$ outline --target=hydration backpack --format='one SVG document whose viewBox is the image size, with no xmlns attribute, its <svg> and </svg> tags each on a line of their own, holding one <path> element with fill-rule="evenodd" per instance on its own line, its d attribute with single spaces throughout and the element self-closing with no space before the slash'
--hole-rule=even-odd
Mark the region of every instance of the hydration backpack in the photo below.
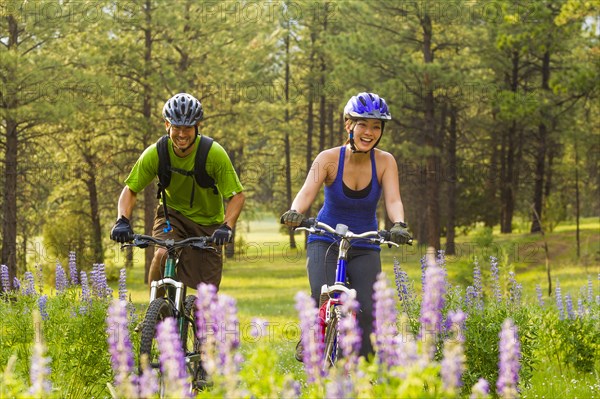
<svg viewBox="0 0 600 399">
<path fill-rule="evenodd" d="M 200 142 L 197 150 L 195 159 L 194 170 L 188 171 L 172 167 L 169 156 L 168 145 L 169 136 L 165 135 L 158 140 L 156 146 L 158 153 L 159 160 L 158 175 L 158 189 L 157 198 L 160 198 L 162 193 L 163 204 L 166 208 L 166 195 L 164 191 L 169 186 L 171 179 L 172 171 L 187 176 L 194 176 L 197 184 L 203 188 L 212 188 L 215 195 L 219 193 L 215 184 L 215 180 L 206 172 L 206 162 L 208 153 L 214 140 L 206 136 L 201 136 Z M 190 202 L 190 209 L 193 203 L 195 188 L 193 184 Z"/>
</svg>

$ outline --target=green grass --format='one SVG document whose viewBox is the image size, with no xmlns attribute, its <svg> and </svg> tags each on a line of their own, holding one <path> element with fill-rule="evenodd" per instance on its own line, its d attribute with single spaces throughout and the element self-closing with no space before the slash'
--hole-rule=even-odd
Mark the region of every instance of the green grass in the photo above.
<svg viewBox="0 0 600 399">
<path fill-rule="evenodd" d="M 261 220 L 238 224 L 238 250 L 233 258 L 225 259 L 223 276 L 220 292 L 236 299 L 237 303 L 243 355 L 248 353 L 257 345 L 250 332 L 257 326 L 251 320 L 258 318 L 268 321 L 270 325 L 266 339 L 279 355 L 276 368 L 302 380 L 302 366 L 293 358 L 294 348 L 300 336 L 293 296 L 299 291 L 309 292 L 304 246 L 304 234 L 296 234 L 299 249 L 290 250 L 288 237 L 280 232 L 275 218 L 266 218 Z M 476 258 L 482 269 L 484 284 L 489 283 L 489 255 L 501 258 L 500 269 L 503 277 L 514 270 L 518 282 L 523 285 L 523 300 L 532 303 L 536 302 L 535 285 L 540 283 L 547 303 L 553 303 L 553 298 L 549 298 L 544 249 L 544 239 L 541 235 L 519 234 L 502 235 L 495 233 L 491 245 L 484 247 L 476 245 L 474 234 L 458 237 L 458 254 L 446 258 L 448 277 L 451 284 L 462 286 L 463 290 L 472 283 L 473 263 Z M 558 226 L 554 232 L 546 235 L 550 256 L 549 261 L 554 288 L 559 280 L 563 294 L 570 293 L 575 299 L 590 277 L 598 293 L 598 274 L 600 270 L 600 221 L 596 218 L 585 220 L 581 226 L 582 255 L 578 261 L 575 254 L 574 226 Z M 598 375 L 583 375 L 567 370 L 562 373 L 554 366 L 542 363 L 537 367 L 531 386 L 523 391 L 523 396 L 531 398 L 568 397 L 589 397 L 590 393 L 600 396 Z M 414 283 L 416 291 L 420 293 L 421 275 L 420 260 L 427 250 L 422 246 L 382 249 L 382 266 L 389 279 L 393 280 L 393 263 L 396 258 Z M 149 291 L 143 283 L 142 251 L 136 250 L 136 266 L 128 271 L 128 289 L 134 302 L 141 311 L 146 307 Z M 572 380 L 580 381 L 573 385 Z"/>
</svg>

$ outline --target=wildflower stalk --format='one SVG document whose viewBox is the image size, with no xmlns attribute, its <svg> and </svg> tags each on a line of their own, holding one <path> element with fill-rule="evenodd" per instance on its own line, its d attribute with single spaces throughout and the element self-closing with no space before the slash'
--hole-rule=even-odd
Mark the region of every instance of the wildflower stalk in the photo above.
<svg viewBox="0 0 600 399">
<path fill-rule="evenodd" d="M 129 335 L 127 315 L 127 302 L 115 299 L 109 308 L 106 321 L 107 327 L 107 339 L 112 362 L 112 368 L 114 372 L 114 387 L 119 397 L 133 398 L 138 396 L 137 382 L 137 378 L 134 372 L 134 361 L 131 342 Z"/>
<path fill-rule="evenodd" d="M 503 324 L 499 336 L 500 340 L 499 345 L 499 372 L 496 386 L 498 395 L 503 399 L 515 398 L 519 396 L 518 387 L 521 353 L 520 352 L 520 343 L 517 328 L 511 319 L 506 319 Z"/>
</svg>

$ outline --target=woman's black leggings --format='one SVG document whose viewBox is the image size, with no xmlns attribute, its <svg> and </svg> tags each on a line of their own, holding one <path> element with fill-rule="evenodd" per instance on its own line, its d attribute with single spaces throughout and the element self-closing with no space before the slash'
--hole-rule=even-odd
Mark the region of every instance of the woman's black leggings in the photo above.
<svg viewBox="0 0 600 399">
<path fill-rule="evenodd" d="M 357 300 L 360 306 L 360 310 L 357 314 L 357 319 L 362 332 L 362 342 L 360 354 L 366 358 L 374 352 L 370 339 L 370 335 L 373 329 L 374 316 L 373 301 L 373 286 L 376 281 L 377 276 L 381 271 L 381 263 L 379 250 L 351 248 L 348 252 L 348 259 L 346 271 L 348 285 L 357 291 Z M 315 240 L 307 245 L 307 268 L 312 297 L 318 306 L 322 284 L 332 285 L 335 281 L 338 250 L 338 245 Z"/>
</svg>

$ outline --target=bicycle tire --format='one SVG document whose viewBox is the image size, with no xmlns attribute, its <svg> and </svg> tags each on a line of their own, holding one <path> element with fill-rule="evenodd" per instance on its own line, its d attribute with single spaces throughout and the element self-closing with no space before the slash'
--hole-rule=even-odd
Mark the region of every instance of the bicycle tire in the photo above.
<svg viewBox="0 0 600 399">
<path fill-rule="evenodd" d="M 337 360 L 338 356 L 339 330 L 339 314 L 335 310 L 335 306 L 333 310 L 335 314 L 330 320 L 328 324 L 325 329 L 325 335 L 324 340 L 325 344 L 324 355 L 324 360 L 323 369 L 325 369 L 334 366 Z"/>
<path fill-rule="evenodd" d="M 141 374 L 142 370 L 141 360 L 143 355 L 147 355 L 149 365 L 155 372 L 157 376 L 160 397 L 163 397 L 165 387 L 160 370 L 159 352 L 157 339 L 156 338 L 157 332 L 156 328 L 159 323 L 169 317 L 174 317 L 173 309 L 169 303 L 165 298 L 157 298 L 151 302 L 146 313 L 143 324 L 140 345 L 139 368 Z"/>
<path fill-rule="evenodd" d="M 187 370 L 192 382 L 192 389 L 198 391 L 208 387 L 206 372 L 202 366 L 201 355 L 201 342 L 196 333 L 197 328 L 195 322 L 196 318 L 195 311 L 195 307 L 196 295 L 188 295 L 185 299 L 184 304 L 185 320 L 183 324 L 181 333 L 183 350 L 187 360 L 186 363 Z"/>
</svg>

